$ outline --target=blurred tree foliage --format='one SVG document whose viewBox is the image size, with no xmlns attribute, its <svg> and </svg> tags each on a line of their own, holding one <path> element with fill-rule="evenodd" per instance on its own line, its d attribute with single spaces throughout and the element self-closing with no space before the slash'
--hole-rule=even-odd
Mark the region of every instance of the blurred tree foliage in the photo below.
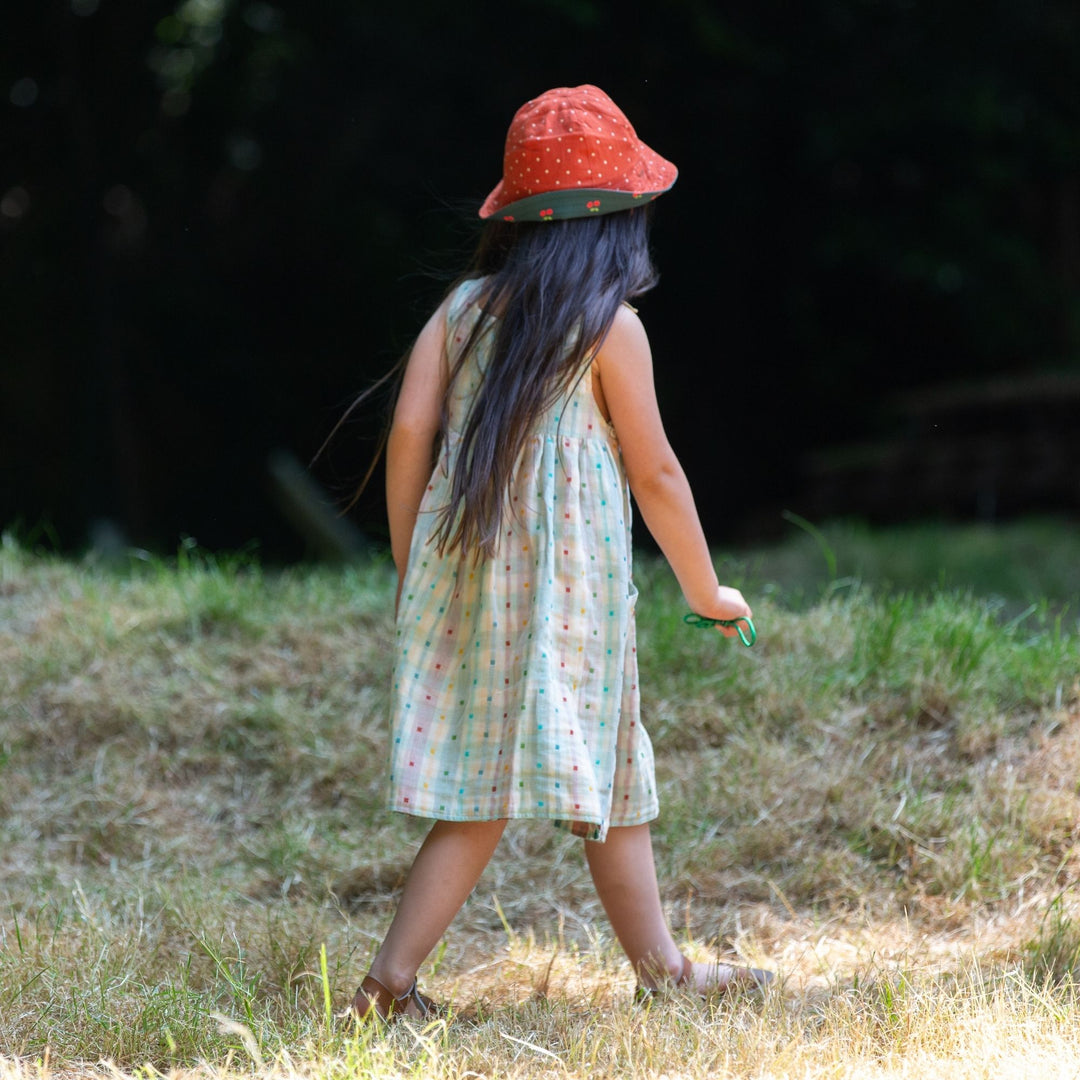
<svg viewBox="0 0 1080 1080">
<path fill-rule="evenodd" d="M 697 487 L 705 521 L 720 539 L 740 512 L 797 494 L 801 456 L 808 448 L 875 432 L 891 393 L 924 383 L 1080 366 L 1080 8 L 1070 0 L 933 4 L 921 0 L 671 1 L 661 7 L 568 0 L 523 0 L 518 4 L 342 0 L 36 0 L 5 11 L 0 80 L 5 96 L 0 163 L 0 292 L 4 306 L 0 399 L 3 464 L 0 523 L 52 521 L 65 545 L 78 546 L 95 519 L 115 521 L 136 543 L 170 546 L 185 532 L 209 546 L 237 546 L 253 536 L 283 559 L 301 551 L 266 491 L 266 455 L 281 447 L 309 459 L 351 396 L 393 363 L 473 244 L 475 206 L 498 178 L 505 127 L 518 104 L 549 86 L 594 82 L 612 93 L 645 139 L 681 167 L 678 187 L 657 205 L 656 248 L 664 283 L 644 304 L 669 431 Z M 376 409 L 348 427 L 316 469 L 324 484 L 341 491 L 365 468 L 381 418 Z M 358 512 L 377 529 L 376 499 Z"/>
</svg>

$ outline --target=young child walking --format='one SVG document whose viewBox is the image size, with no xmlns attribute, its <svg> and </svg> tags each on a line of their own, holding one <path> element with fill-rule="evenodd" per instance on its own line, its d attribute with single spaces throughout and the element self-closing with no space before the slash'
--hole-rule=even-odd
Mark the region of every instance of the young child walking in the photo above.
<svg viewBox="0 0 1080 1080">
<path fill-rule="evenodd" d="M 473 265 L 430 317 L 407 359 L 386 446 L 387 508 L 398 584 L 389 802 L 396 811 L 436 819 L 409 872 L 396 914 L 351 1007 L 356 1019 L 427 1015 L 433 1003 L 417 991 L 416 973 L 473 890 L 511 818 L 545 819 L 583 839 L 587 863 L 606 914 L 645 995 L 673 985 L 707 996 L 740 984 L 765 985 L 772 973 L 719 963 L 693 963 L 680 952 L 662 910 L 648 824 L 658 813 L 652 747 L 640 719 L 629 491 L 695 613 L 723 621 L 752 615 L 740 592 L 719 585 L 688 483 L 665 435 L 657 405 L 648 338 L 630 300 L 656 283 L 649 253 L 649 202 L 672 186 L 678 170 L 640 141 L 626 117 L 603 91 L 587 85 L 548 91 L 517 110 L 506 138 L 503 177 L 479 210 L 487 224 Z"/>
</svg>

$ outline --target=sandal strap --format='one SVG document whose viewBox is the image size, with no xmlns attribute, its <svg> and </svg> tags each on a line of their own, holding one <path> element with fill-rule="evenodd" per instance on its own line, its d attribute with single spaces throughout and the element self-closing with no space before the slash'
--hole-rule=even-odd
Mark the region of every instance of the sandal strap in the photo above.
<svg viewBox="0 0 1080 1080">
<path fill-rule="evenodd" d="M 417 986 L 417 981 L 414 979 L 413 985 L 408 992 L 408 997 L 410 997 L 419 1010 L 423 1018 L 437 1014 L 440 1009 L 433 1000 L 420 993 Z"/>
<path fill-rule="evenodd" d="M 362 981 L 353 1001 L 352 1012 L 357 1019 L 362 1020 L 374 1013 L 381 1021 L 391 1021 L 404 1016 L 411 1001 L 419 1011 L 421 1018 L 425 1018 L 436 1009 L 434 1003 L 419 992 L 416 979 L 404 994 L 396 997 L 383 983 L 368 974 Z"/>
</svg>

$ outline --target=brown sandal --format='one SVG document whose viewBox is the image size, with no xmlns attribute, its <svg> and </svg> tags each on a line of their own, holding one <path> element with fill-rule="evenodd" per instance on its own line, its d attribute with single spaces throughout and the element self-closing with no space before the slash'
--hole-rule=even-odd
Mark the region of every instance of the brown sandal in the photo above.
<svg viewBox="0 0 1080 1080">
<path fill-rule="evenodd" d="M 764 990 L 775 978 L 775 974 L 768 970 L 724 964 L 733 971 L 726 982 L 701 994 L 704 999 L 724 995 L 740 990 Z M 647 987 L 639 984 L 636 989 L 634 998 L 636 1003 L 641 1004 L 647 1003 L 664 992 L 669 987 Z M 668 984 L 676 988 L 684 988 L 691 982 L 693 975 L 693 962 L 684 955 L 682 972 Z"/>
<path fill-rule="evenodd" d="M 354 1020 L 361 1022 L 374 1018 L 384 1022 L 392 1022 L 406 1016 L 418 1019 L 427 1019 L 439 1014 L 443 1010 L 430 999 L 420 993 L 415 979 L 409 990 L 399 997 L 395 997 L 387 987 L 368 974 L 363 980 L 355 995 L 349 1013 Z M 415 1006 L 416 1014 L 408 1013 L 409 1005 Z"/>
</svg>

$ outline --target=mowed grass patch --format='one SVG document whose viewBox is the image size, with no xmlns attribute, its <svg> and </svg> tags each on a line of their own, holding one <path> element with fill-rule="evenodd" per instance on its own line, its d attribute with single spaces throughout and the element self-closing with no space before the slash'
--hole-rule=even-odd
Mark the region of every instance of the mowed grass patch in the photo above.
<svg viewBox="0 0 1080 1080">
<path fill-rule="evenodd" d="M 639 558 L 639 631 L 645 718 L 656 748 L 662 810 L 654 835 L 665 905 L 688 952 L 774 966 L 781 985 L 765 999 L 707 1006 L 679 999 L 645 1011 L 632 1004 L 633 982 L 592 891 L 578 842 L 536 823 L 513 824 L 474 896 L 420 975 L 425 990 L 456 1005 L 451 1021 L 357 1038 L 337 1021 L 380 938 L 425 825 L 382 811 L 394 582 L 390 564 L 269 571 L 243 556 L 215 556 L 186 547 L 170 562 L 135 561 L 123 571 L 32 555 L 7 538 L 0 550 L 0 1076 L 89 1071 L 105 1060 L 120 1074 L 198 1070 L 200 1075 L 653 1076 L 981 1075 L 974 1061 L 991 1059 L 1018 1076 L 1076 1071 L 1077 853 L 1080 698 L 1076 613 L 1053 591 L 1020 610 L 975 586 L 890 589 L 856 580 L 795 597 L 746 583 L 761 637 L 753 649 L 682 624 L 683 605 L 669 570 Z"/>
</svg>

